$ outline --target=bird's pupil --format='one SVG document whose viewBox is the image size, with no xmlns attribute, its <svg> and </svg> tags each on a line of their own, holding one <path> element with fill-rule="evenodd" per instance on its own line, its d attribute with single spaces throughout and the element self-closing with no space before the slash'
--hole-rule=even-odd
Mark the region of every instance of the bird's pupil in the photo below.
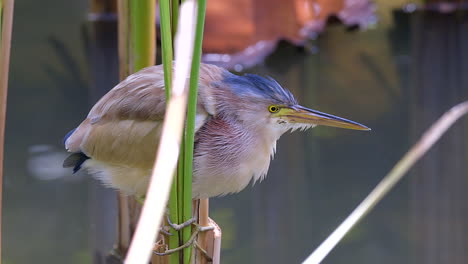
<svg viewBox="0 0 468 264">
<path fill-rule="evenodd" d="M 277 107 L 273 106 L 271 106 L 270 109 L 271 112 L 276 112 L 278 110 Z"/>
</svg>

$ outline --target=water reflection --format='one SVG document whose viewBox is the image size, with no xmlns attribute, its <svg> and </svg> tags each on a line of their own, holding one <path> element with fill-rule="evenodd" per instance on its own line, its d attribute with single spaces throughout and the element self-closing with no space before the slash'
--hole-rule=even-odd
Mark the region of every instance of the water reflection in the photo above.
<svg viewBox="0 0 468 264">
<path fill-rule="evenodd" d="M 62 167 L 61 164 L 67 155 L 63 149 L 56 149 L 55 146 L 47 145 L 33 145 L 28 149 L 29 155 L 29 159 L 27 163 L 28 173 L 33 177 L 40 180 L 55 180 L 63 177 L 67 180 L 73 179 L 78 181 L 78 177 L 69 177 L 69 170 Z"/>
<path fill-rule="evenodd" d="M 440 143 L 422 160 L 420 165 L 414 171 L 410 180 L 410 204 L 409 202 L 412 245 L 415 251 L 414 258 L 415 263 L 466 263 L 468 259 L 467 251 L 468 247 L 468 208 L 466 203 L 468 196 L 466 190 L 468 185 L 467 170 L 468 151 L 466 141 L 468 125 L 466 121 L 457 124 L 442 138 Z M 454 14 L 423 13 L 419 12 L 412 17 L 414 27 L 411 53 L 415 67 L 412 73 L 410 100 L 410 117 L 412 121 L 410 128 L 410 135 L 412 139 L 416 138 L 435 118 L 456 103 L 468 99 L 468 79 L 466 75 L 468 68 L 468 55 L 467 51 L 468 37 L 465 33 L 468 29 L 466 15 L 461 17 Z"/>
<path fill-rule="evenodd" d="M 223 263 L 298 263 L 310 253 L 367 194 L 431 122 L 450 106 L 467 98 L 466 57 L 466 16 L 422 16 L 416 12 L 412 14 L 397 13 L 394 27 L 383 26 L 364 32 L 346 32 L 342 27 L 333 26 L 312 44 L 320 50 L 315 54 L 285 44 L 261 66 L 249 70 L 271 75 L 294 92 L 303 105 L 352 119 L 372 127 L 371 133 L 320 127 L 305 133 L 287 134 L 280 140 L 277 155 L 266 180 L 236 195 L 212 199 L 212 216 L 223 229 Z M 102 90 L 89 92 L 82 82 L 76 82 L 77 74 L 59 71 L 64 64 L 56 57 L 50 41 L 28 42 L 26 33 L 19 30 L 14 38 L 13 63 L 7 125 L 5 188 L 4 263 L 88 263 L 101 261 L 101 254 L 109 249 L 115 229 L 115 197 L 112 190 L 102 188 L 96 181 L 65 172 L 53 164 L 61 162 L 61 137 L 82 119 Z M 403 181 L 343 242 L 324 263 L 466 263 L 467 228 L 466 187 L 466 122 L 448 135 L 415 170 L 410 179 Z M 86 7 L 76 6 L 83 16 L 59 16 L 60 21 L 70 21 L 75 27 L 55 28 L 52 22 L 41 29 L 60 32 L 57 37 L 73 55 L 80 73 L 89 70 L 80 58 L 84 56 L 78 28 L 86 11 Z M 117 71 L 97 64 L 92 65 L 93 84 L 101 89 L 110 88 Z M 46 61 L 61 77 L 60 82 L 43 72 L 44 61 L 31 61 L 27 50 L 34 46 L 40 54 L 50 53 Z M 32 24 L 32 16 L 18 16 L 17 28 Z M 115 53 L 107 42 L 100 42 L 100 49 Z M 91 51 L 93 58 L 104 53 L 96 49 Z M 107 61 L 107 65 L 116 65 L 116 61 Z M 17 12 L 27 12 L 20 5 Z"/>
</svg>

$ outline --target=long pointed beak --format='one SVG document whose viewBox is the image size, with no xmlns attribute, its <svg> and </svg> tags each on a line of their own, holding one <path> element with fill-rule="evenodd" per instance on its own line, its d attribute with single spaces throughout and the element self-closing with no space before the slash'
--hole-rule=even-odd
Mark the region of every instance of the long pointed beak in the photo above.
<svg viewBox="0 0 468 264">
<path fill-rule="evenodd" d="M 288 111 L 281 115 L 291 123 L 302 123 L 319 125 L 350 129 L 368 131 L 372 129 L 353 121 L 349 120 L 336 116 L 324 113 L 297 105 L 287 109 Z"/>
</svg>

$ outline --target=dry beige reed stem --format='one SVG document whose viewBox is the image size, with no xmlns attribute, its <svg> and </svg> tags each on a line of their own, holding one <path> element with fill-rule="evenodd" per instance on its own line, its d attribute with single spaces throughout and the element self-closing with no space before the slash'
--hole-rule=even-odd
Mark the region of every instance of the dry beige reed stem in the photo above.
<svg viewBox="0 0 468 264">
<path fill-rule="evenodd" d="M 448 111 L 422 135 L 420 139 L 404 156 L 383 179 L 374 189 L 356 208 L 308 258 L 302 263 L 311 264 L 320 263 L 328 254 L 341 240 L 365 215 L 371 211 L 378 202 L 382 200 L 385 196 L 406 173 L 439 139 L 457 120 L 468 112 L 468 100 L 455 106 Z"/>
<path fill-rule="evenodd" d="M 8 84 L 9 65 L 10 57 L 11 39 L 13 19 L 14 0 L 3 0 L 2 14 L 1 28 L 0 73 L 0 228 L 2 225 L 2 217 L 3 175 L 4 146 L 4 141 L 6 117 L 7 92 Z M 2 243 L 1 238 L 2 234 L 0 229 L 0 264 L 1 262 L 1 253 Z"/>
</svg>

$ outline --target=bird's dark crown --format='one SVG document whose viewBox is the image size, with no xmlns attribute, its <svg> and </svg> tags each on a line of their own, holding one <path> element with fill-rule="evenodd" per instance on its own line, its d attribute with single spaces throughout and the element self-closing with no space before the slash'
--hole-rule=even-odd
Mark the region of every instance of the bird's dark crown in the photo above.
<svg viewBox="0 0 468 264">
<path fill-rule="evenodd" d="M 256 95 L 261 98 L 265 99 L 269 99 L 278 104 L 293 105 L 297 104 L 296 100 L 290 91 L 284 88 L 271 77 L 263 77 L 258 75 L 252 74 L 247 74 L 240 76 L 229 73 L 225 75 L 223 82 L 233 89 L 233 91 L 239 94 L 243 94 Z"/>
</svg>

